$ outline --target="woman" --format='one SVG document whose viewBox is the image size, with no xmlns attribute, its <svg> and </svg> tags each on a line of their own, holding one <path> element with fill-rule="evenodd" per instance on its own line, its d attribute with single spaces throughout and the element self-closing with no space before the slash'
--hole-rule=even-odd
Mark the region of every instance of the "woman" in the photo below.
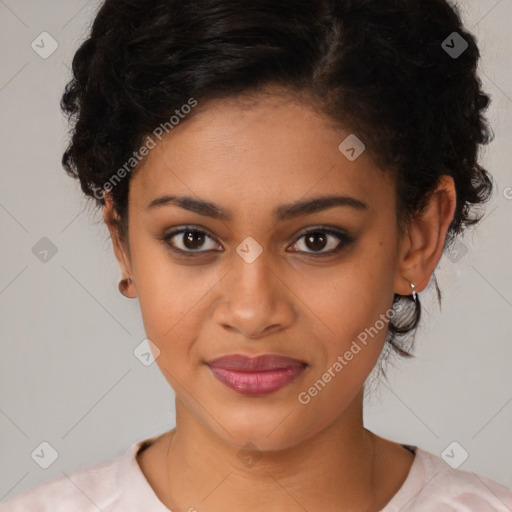
<svg viewBox="0 0 512 512">
<path fill-rule="evenodd" d="M 152 356 L 176 394 L 176 429 L 132 445 L 123 456 L 35 486 L 4 505 L 3 512 L 72 510 L 135 511 L 286 511 L 512 510 L 512 491 L 484 477 L 450 467 L 449 454 L 443 459 L 420 448 L 393 442 L 364 428 L 362 410 L 365 383 L 375 365 L 382 365 L 389 349 L 408 357 L 421 309 L 418 293 L 426 288 L 445 248 L 478 219 L 472 209 L 491 197 L 492 177 L 477 163 L 477 149 L 491 139 L 483 112 L 489 101 L 475 72 L 480 51 L 455 10 L 444 0 L 349 0 L 260 1 L 106 0 L 96 17 L 90 35 L 74 56 L 72 77 L 61 102 L 75 127 L 63 161 L 67 172 L 78 179 L 85 194 L 101 206 L 123 276 L 119 291 L 139 301 Z"/>
</svg>

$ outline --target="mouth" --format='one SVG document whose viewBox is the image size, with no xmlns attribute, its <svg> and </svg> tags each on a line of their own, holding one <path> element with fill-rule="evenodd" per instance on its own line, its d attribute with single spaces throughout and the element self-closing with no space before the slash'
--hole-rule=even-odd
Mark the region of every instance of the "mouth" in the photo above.
<svg viewBox="0 0 512 512">
<path fill-rule="evenodd" d="M 215 378 L 229 388 L 241 394 L 255 396 L 268 394 L 277 391 L 295 380 L 305 369 L 308 364 L 293 358 L 278 355 L 268 354 L 252 357 L 245 356 L 238 354 L 224 356 L 205 363 Z"/>
</svg>

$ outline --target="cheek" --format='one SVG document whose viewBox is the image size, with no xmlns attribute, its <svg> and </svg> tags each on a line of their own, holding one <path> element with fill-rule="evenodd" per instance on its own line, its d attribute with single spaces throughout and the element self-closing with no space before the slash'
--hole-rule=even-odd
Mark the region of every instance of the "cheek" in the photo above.
<svg viewBox="0 0 512 512">
<path fill-rule="evenodd" d="M 207 281 L 197 282 L 193 275 L 194 271 L 193 267 L 180 266 L 173 262 L 167 251 L 153 240 L 139 241 L 134 235 L 132 245 L 132 266 L 138 299 L 147 336 L 159 346 L 162 351 L 166 344 L 168 339 L 177 339 L 176 335 L 187 321 L 191 318 L 190 313 L 204 292 L 202 288 L 207 287 Z"/>
<path fill-rule="evenodd" d="M 204 355 L 197 352 L 196 342 L 204 330 L 205 323 L 211 314 L 211 298 L 216 292 L 227 269 L 219 267 L 207 270 L 208 266 L 178 264 L 164 249 L 157 246 L 156 250 L 135 250 L 133 254 L 134 270 L 134 277 L 137 284 L 137 293 L 146 336 L 161 350 L 156 362 L 166 377 L 175 376 L 178 382 L 194 369 Z M 176 383 L 172 382 L 173 388 Z"/>
<path fill-rule="evenodd" d="M 353 255 L 340 263 L 323 272 L 312 268 L 304 268 L 296 275 L 301 275 L 301 279 L 295 279 L 292 286 L 297 295 L 303 299 L 311 318 L 322 330 L 322 334 L 327 334 L 330 342 L 325 345 L 330 348 L 331 356 L 333 351 L 340 352 L 368 328 L 372 327 L 379 319 L 381 314 L 387 313 L 392 304 L 394 275 L 394 257 L 391 247 L 387 247 L 378 239 L 367 237 Z M 380 323 L 379 330 L 383 330 Z"/>
<path fill-rule="evenodd" d="M 323 293 L 317 295 L 318 315 L 324 328 L 315 335 L 319 351 L 324 353 L 322 359 L 317 361 L 319 365 L 312 376 L 313 380 L 321 377 L 324 372 L 331 371 L 323 380 L 337 382 L 344 381 L 342 387 L 346 388 L 348 381 L 360 386 L 373 367 L 383 347 L 390 317 L 389 294 L 368 282 L 361 285 L 359 279 L 355 285 L 347 279 L 323 288 Z M 334 372 L 338 378 L 332 378 Z"/>
<path fill-rule="evenodd" d="M 312 435 L 340 417 L 360 390 L 378 360 L 383 348 L 391 314 L 389 302 L 389 291 L 374 285 L 376 281 L 367 278 L 366 286 L 360 286 L 361 280 L 341 279 L 324 288 L 318 299 L 323 305 L 320 312 L 323 322 L 330 328 L 321 330 L 329 334 L 325 336 L 316 336 L 319 357 L 297 395 L 298 408 L 304 423 L 305 431 Z"/>
<path fill-rule="evenodd" d="M 328 381 L 329 392 L 323 392 L 319 403 L 331 400 L 341 403 L 360 387 L 376 363 L 384 345 L 387 332 L 392 315 L 391 309 L 393 294 L 394 268 L 393 252 L 391 247 L 386 247 L 379 239 L 369 240 L 359 249 L 357 258 L 348 259 L 324 279 L 320 280 L 317 273 L 314 287 L 312 279 L 305 279 L 298 294 L 308 297 L 307 304 L 314 313 L 311 318 L 319 328 L 316 337 L 317 350 L 322 356 L 308 381 L 311 385 L 321 378 L 320 387 Z"/>
<path fill-rule="evenodd" d="M 199 278 L 192 272 L 181 270 L 177 267 L 173 270 L 155 267 L 154 271 L 149 268 L 144 274 L 139 276 L 139 282 L 145 283 L 136 289 L 146 332 L 151 340 L 151 335 L 163 347 L 171 346 L 176 347 L 180 342 L 192 338 L 198 331 L 207 313 L 205 309 L 208 301 L 207 296 L 215 287 L 219 279 L 212 273 L 205 273 Z"/>
</svg>

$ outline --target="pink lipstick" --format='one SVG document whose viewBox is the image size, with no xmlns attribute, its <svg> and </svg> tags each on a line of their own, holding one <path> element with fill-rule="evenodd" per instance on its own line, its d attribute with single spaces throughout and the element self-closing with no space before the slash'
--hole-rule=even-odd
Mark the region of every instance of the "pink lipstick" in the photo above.
<svg viewBox="0 0 512 512">
<path fill-rule="evenodd" d="M 299 360 L 283 356 L 267 354 L 254 357 L 250 357 L 239 354 L 225 356 L 206 362 L 214 377 L 231 389 L 245 395 L 263 395 L 276 391 L 296 379 L 306 368 L 307 364 Z"/>
</svg>

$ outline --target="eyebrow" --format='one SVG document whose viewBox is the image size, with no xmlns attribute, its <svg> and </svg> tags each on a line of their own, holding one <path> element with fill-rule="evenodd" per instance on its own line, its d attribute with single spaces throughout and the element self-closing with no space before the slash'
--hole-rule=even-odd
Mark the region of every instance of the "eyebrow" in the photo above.
<svg viewBox="0 0 512 512">
<path fill-rule="evenodd" d="M 368 209 L 368 205 L 364 202 L 358 199 L 348 196 L 324 196 L 315 198 L 277 206 L 273 211 L 273 216 L 275 220 L 282 221 L 287 220 L 301 216 L 310 214 L 338 206 L 350 207 L 357 210 L 364 210 Z M 211 202 L 185 196 L 182 197 L 167 195 L 156 198 L 150 202 L 146 209 L 146 211 L 169 205 L 175 205 L 187 210 L 216 219 L 228 221 L 232 220 L 233 216 L 231 212 L 220 207 Z"/>
</svg>

